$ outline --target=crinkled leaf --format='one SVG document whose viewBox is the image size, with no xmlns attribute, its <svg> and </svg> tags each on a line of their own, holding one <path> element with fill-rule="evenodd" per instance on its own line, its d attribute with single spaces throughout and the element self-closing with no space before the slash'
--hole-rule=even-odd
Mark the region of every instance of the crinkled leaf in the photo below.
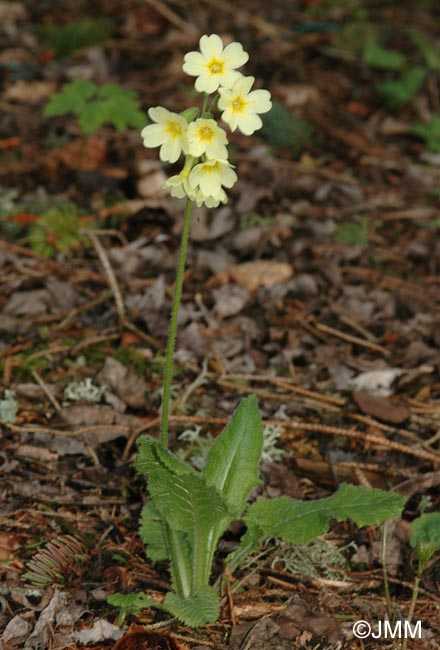
<svg viewBox="0 0 440 650">
<path fill-rule="evenodd" d="M 242 514 L 248 496 L 253 487 L 259 483 L 259 465 L 263 442 L 262 424 L 256 398 L 252 395 L 242 401 L 234 413 L 229 423 L 214 443 L 209 452 L 203 474 L 208 484 L 215 487 L 221 494 L 226 502 L 230 511 L 238 516 Z"/>
<path fill-rule="evenodd" d="M 166 596 L 164 601 L 164 605 L 171 614 L 186 625 L 190 627 L 199 627 L 214 622 L 218 619 L 220 611 L 219 598 L 213 587 L 205 586 L 200 588 L 191 596 L 187 598 L 182 598 L 170 591 Z"/>
<path fill-rule="evenodd" d="M 107 601 L 110 605 L 116 606 L 119 610 L 118 625 L 122 625 L 128 613 L 136 614 L 150 607 L 154 607 L 166 611 L 162 604 L 146 595 L 144 591 L 131 594 L 126 594 L 116 593 L 108 596 Z"/>
<path fill-rule="evenodd" d="M 140 473 L 144 473 L 148 474 L 152 469 L 164 469 L 169 470 L 172 474 L 179 475 L 191 473 L 195 474 L 195 471 L 188 465 L 180 460 L 173 454 L 159 441 L 149 436 L 143 436 L 138 439 L 137 443 L 139 448 L 139 452 L 134 463 L 135 469 Z"/>
<path fill-rule="evenodd" d="M 169 554 L 167 542 L 165 521 L 150 500 L 143 508 L 141 513 L 139 533 L 142 540 L 146 546 L 146 553 L 149 559 L 154 562 L 169 559 Z"/>
<path fill-rule="evenodd" d="M 245 522 L 250 526 L 258 525 L 263 531 L 265 537 L 279 537 L 288 542 L 304 544 L 324 533 L 328 527 L 329 521 L 332 517 L 338 521 L 353 520 L 358 526 L 373 525 L 400 516 L 406 498 L 390 492 L 346 484 L 342 484 L 332 496 L 325 499 L 310 501 L 301 501 L 283 497 L 272 499 L 263 499 L 251 505 L 245 518 Z"/>
<path fill-rule="evenodd" d="M 232 518 L 222 497 L 212 486 L 208 486 L 202 478 L 196 474 L 186 474 L 179 476 L 172 475 L 165 470 L 159 470 L 150 471 L 148 487 L 155 506 L 173 530 L 182 531 L 188 536 L 192 549 L 198 549 L 198 553 L 203 553 L 212 529 L 224 521 L 223 530 Z"/>
</svg>

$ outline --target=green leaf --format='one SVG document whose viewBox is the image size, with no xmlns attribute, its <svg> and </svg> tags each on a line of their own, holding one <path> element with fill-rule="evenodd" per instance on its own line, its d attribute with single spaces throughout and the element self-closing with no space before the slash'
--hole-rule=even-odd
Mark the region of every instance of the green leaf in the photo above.
<svg viewBox="0 0 440 650">
<path fill-rule="evenodd" d="M 163 518 L 150 500 L 143 508 L 141 513 L 139 533 L 142 540 L 146 546 L 146 552 L 149 559 L 153 562 L 165 560 L 169 559 L 169 554 L 167 542 L 165 522 Z"/>
<path fill-rule="evenodd" d="M 139 448 L 139 452 L 134 464 L 136 471 L 147 474 L 154 469 L 168 469 L 172 474 L 181 475 L 191 473 L 195 474 L 195 470 L 179 459 L 173 454 L 159 441 L 150 436 L 141 436 L 137 442 Z"/>
<path fill-rule="evenodd" d="M 410 29 L 409 32 L 412 39 L 415 44 L 419 49 L 421 54 L 423 57 L 428 68 L 433 71 L 440 71 L 440 49 L 431 43 L 422 33 L 415 29 Z"/>
<path fill-rule="evenodd" d="M 418 91 L 426 76 L 426 70 L 419 67 L 413 67 L 402 73 L 400 80 L 390 81 L 380 83 L 375 86 L 378 93 L 382 95 L 387 105 L 392 109 L 410 102 L 414 99 Z"/>
<path fill-rule="evenodd" d="M 220 611 L 219 597 L 213 588 L 209 586 L 205 586 L 200 588 L 188 598 L 181 598 L 174 593 L 170 592 L 165 597 L 164 604 L 168 611 L 179 620 L 189 627 L 199 627 L 214 622 L 218 619 Z"/>
<path fill-rule="evenodd" d="M 288 542 L 303 544 L 326 532 L 331 518 L 341 521 L 351 519 L 359 526 L 378 524 L 386 520 L 400 516 L 406 497 L 402 497 L 390 492 L 345 484 L 342 484 L 332 496 L 325 499 L 310 501 L 301 501 L 283 497 L 272 499 L 263 499 L 251 505 L 245 518 L 246 524 L 250 526 L 259 526 L 262 530 L 265 537 L 279 537 Z"/>
<path fill-rule="evenodd" d="M 108 122 L 113 124 L 121 132 L 130 127 L 140 128 L 146 124 L 146 117 L 141 110 L 137 94 L 135 91 L 128 90 L 117 84 L 113 83 L 103 85 L 99 90 L 99 97 L 102 101 L 103 115 L 103 123 Z"/>
<path fill-rule="evenodd" d="M 90 134 L 94 132 L 106 123 L 114 125 L 120 132 L 130 127 L 141 128 L 146 122 L 146 117 L 141 110 L 139 101 L 136 92 L 124 88 L 114 83 L 108 84 L 98 87 L 92 82 L 84 79 L 77 79 L 65 85 L 60 93 L 53 94 L 44 110 L 44 117 L 52 117 L 72 112 L 78 119 L 79 125 L 85 134 Z"/>
<path fill-rule="evenodd" d="M 385 70 L 397 71 L 405 67 L 407 61 L 405 56 L 398 52 L 384 48 L 376 42 L 372 42 L 367 45 L 364 51 L 363 59 L 364 63 L 367 67 L 377 68 Z"/>
<path fill-rule="evenodd" d="M 435 552 L 440 550 L 440 512 L 424 513 L 411 524 L 410 533 L 410 543 L 417 551 L 420 560 L 424 565 Z"/>
<path fill-rule="evenodd" d="M 54 117 L 68 113 L 72 113 L 79 116 L 86 106 L 86 101 L 95 95 L 97 88 L 95 84 L 88 80 L 78 78 L 64 85 L 62 91 L 51 96 L 43 112 L 44 117 Z"/>
<path fill-rule="evenodd" d="M 128 613 L 136 614 L 150 607 L 154 607 L 163 610 L 167 611 L 162 604 L 146 595 L 145 592 L 138 592 L 133 594 L 124 594 L 118 593 L 108 596 L 107 601 L 110 605 L 116 606 L 119 610 L 118 625 L 122 625 Z"/>
<path fill-rule="evenodd" d="M 264 532 L 260 526 L 254 521 L 247 519 L 246 524 L 247 522 L 248 527 L 241 539 L 238 547 L 231 553 L 226 558 L 225 562 L 229 570 L 232 572 L 245 560 L 253 554 L 258 548 L 260 544 L 264 539 Z"/>
<path fill-rule="evenodd" d="M 434 153 L 440 153 L 440 114 L 435 116 L 434 116 L 432 120 L 428 123 L 424 125 L 417 125 L 411 128 L 412 133 L 421 137 L 425 140 L 427 148 Z"/>
<path fill-rule="evenodd" d="M 162 515 L 173 532 L 179 531 L 185 534 L 189 542 L 191 550 L 192 578 L 192 590 L 207 584 L 210 574 L 212 561 L 218 539 L 233 519 L 227 508 L 226 504 L 217 490 L 208 484 L 197 474 L 172 475 L 169 471 L 162 469 L 157 469 L 150 472 L 148 486 L 150 494 L 156 508 Z"/>
<path fill-rule="evenodd" d="M 290 109 L 280 102 L 273 101 L 271 110 L 261 116 L 263 124 L 260 134 L 269 144 L 274 146 L 291 148 L 294 153 L 298 154 L 305 149 L 313 145 L 315 138 L 315 131 L 313 127 L 310 123 L 294 114 Z"/>
<path fill-rule="evenodd" d="M 215 441 L 209 452 L 203 474 L 208 484 L 214 487 L 220 492 L 227 504 L 230 511 L 236 515 L 241 516 L 248 496 L 251 490 L 260 482 L 258 469 L 263 445 L 263 430 L 256 397 L 252 395 L 242 401 L 236 410 L 227 426 Z"/>
<path fill-rule="evenodd" d="M 344 222 L 339 225 L 334 236 L 334 239 L 352 245 L 364 246 L 368 243 L 369 233 L 369 224 L 367 219 L 362 219 L 360 223 L 352 222 Z"/>
</svg>

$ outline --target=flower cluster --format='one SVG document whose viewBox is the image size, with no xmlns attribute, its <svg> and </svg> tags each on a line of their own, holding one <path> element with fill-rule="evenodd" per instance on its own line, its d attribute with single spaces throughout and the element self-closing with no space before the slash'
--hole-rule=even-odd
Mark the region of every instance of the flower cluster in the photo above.
<svg viewBox="0 0 440 650">
<path fill-rule="evenodd" d="M 253 76 L 246 77 L 236 70 L 250 58 L 240 43 L 234 42 L 225 47 L 220 37 L 216 34 L 202 36 L 200 40 L 200 50 L 187 53 L 184 58 L 183 71 L 196 78 L 195 89 L 205 94 L 201 116 L 198 108 L 190 108 L 180 114 L 171 112 L 162 107 L 149 108 L 148 114 L 152 122 L 142 130 L 141 135 L 145 147 L 160 147 L 159 156 L 163 162 L 175 163 L 183 152 L 186 162 L 180 173 L 168 179 L 164 186 L 170 190 L 172 196 L 179 198 L 189 198 L 199 206 L 204 203 L 207 207 L 215 207 L 228 200 L 224 188 L 231 188 L 238 178 L 228 159 L 227 134 L 217 123 L 210 111 L 218 106 L 223 120 L 233 132 L 238 128 L 244 135 L 249 135 L 263 126 L 259 114 L 267 112 L 271 109 L 270 93 L 266 90 L 251 90 L 255 80 Z M 209 96 L 217 92 L 213 99 Z"/>
</svg>

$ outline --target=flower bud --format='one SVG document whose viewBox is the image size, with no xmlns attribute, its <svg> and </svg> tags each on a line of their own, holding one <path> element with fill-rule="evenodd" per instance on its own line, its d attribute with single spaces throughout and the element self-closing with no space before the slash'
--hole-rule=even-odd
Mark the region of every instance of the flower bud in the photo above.
<svg viewBox="0 0 440 650">
<path fill-rule="evenodd" d="M 195 106 L 193 106 L 181 112 L 180 115 L 189 123 L 193 122 L 199 115 L 199 108 Z"/>
</svg>

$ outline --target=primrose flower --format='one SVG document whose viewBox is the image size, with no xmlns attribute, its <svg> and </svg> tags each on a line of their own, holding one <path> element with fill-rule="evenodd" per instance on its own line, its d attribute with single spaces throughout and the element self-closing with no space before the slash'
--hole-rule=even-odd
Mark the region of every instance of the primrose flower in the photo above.
<svg viewBox="0 0 440 650">
<path fill-rule="evenodd" d="M 196 91 L 210 93 L 214 92 L 221 86 L 230 88 L 239 77 L 240 73 L 235 69 L 246 63 L 249 57 L 240 43 L 234 42 L 224 47 L 222 39 L 216 34 L 202 36 L 199 43 L 201 52 L 192 51 L 186 54 L 184 58 L 183 71 L 189 75 L 197 77 L 195 84 Z"/>
<path fill-rule="evenodd" d="M 205 196 L 200 190 L 196 193 L 194 200 L 199 208 L 204 202 L 207 208 L 216 208 L 221 203 L 226 203 L 228 199 L 226 194 L 222 188 L 219 193 L 216 197 L 210 196 Z"/>
<path fill-rule="evenodd" d="M 233 186 L 237 179 L 237 175 L 233 170 L 231 165 L 225 160 L 208 160 L 198 164 L 192 169 L 189 175 L 189 185 L 191 189 L 196 191 L 196 195 L 200 198 L 202 196 L 214 201 L 223 201 L 225 194 L 222 186 L 229 188 Z"/>
<path fill-rule="evenodd" d="M 242 76 L 235 81 L 232 88 L 219 88 L 220 99 L 218 103 L 219 109 L 223 111 L 222 118 L 230 127 L 233 132 L 238 128 L 244 135 L 251 135 L 255 131 L 262 127 L 262 121 L 258 114 L 268 112 L 272 106 L 269 90 L 250 90 L 255 80 L 253 76 L 247 77 Z"/>
<path fill-rule="evenodd" d="M 148 112 L 149 118 L 157 123 L 146 126 L 142 131 L 141 135 L 145 147 L 153 147 L 160 146 L 159 156 L 162 161 L 172 163 L 176 162 L 182 152 L 186 154 L 188 150 L 187 129 L 188 125 L 186 120 L 181 115 L 171 112 L 161 106 L 150 108 Z"/>
<path fill-rule="evenodd" d="M 215 120 L 211 119 L 200 118 L 189 124 L 187 133 L 189 152 L 192 156 L 198 157 L 205 153 L 208 158 L 215 159 L 227 159 L 228 154 L 226 146 L 227 142 L 226 132 L 218 126 Z"/>
</svg>

